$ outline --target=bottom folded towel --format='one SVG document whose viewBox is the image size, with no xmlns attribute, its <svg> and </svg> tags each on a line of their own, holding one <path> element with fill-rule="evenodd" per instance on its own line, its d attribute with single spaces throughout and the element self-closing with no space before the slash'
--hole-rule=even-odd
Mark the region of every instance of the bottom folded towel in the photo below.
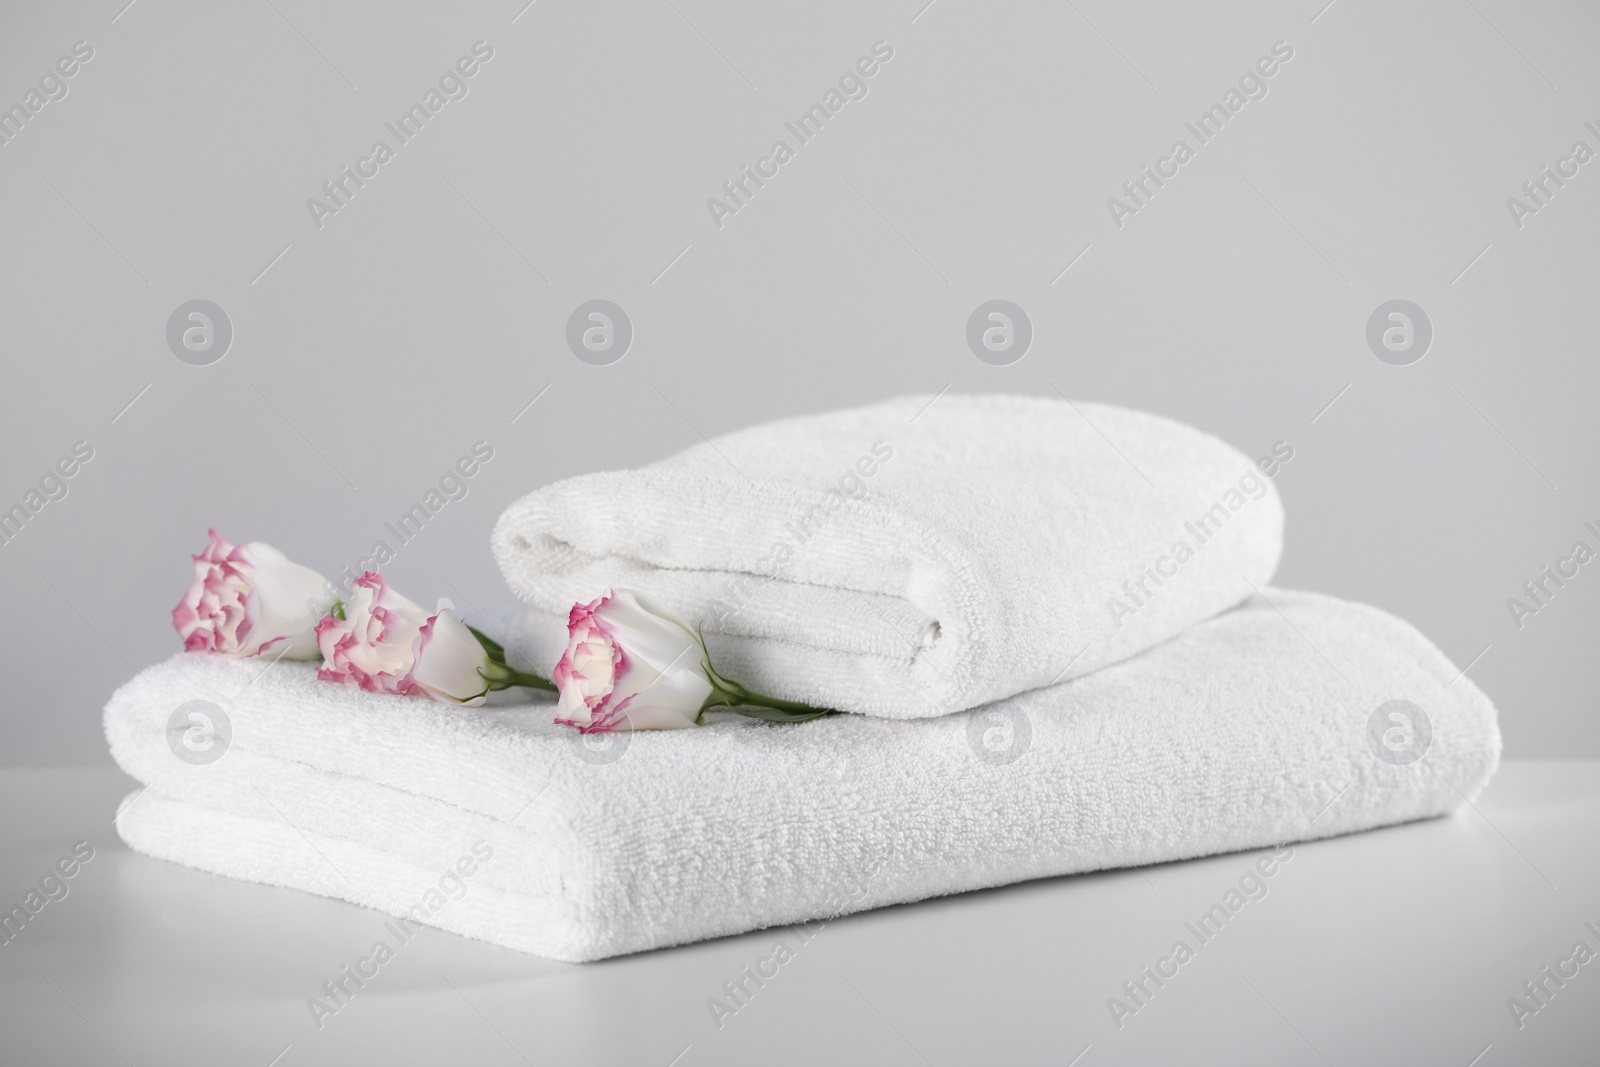
<svg viewBox="0 0 1600 1067">
<path fill-rule="evenodd" d="M 106 732 L 118 764 L 149 787 L 123 804 L 116 827 L 131 848 L 211 872 L 333 896 L 476 938 L 562 960 L 582 961 L 1042 877 L 1173 860 L 1338 834 L 1447 813 L 1481 791 L 1496 767 L 1501 745 L 1492 703 L 1414 628 L 1376 609 L 1312 594 L 1273 590 L 1140 656 L 1075 680 L 944 718 L 897 722 L 846 714 L 785 726 L 724 714 L 699 730 L 586 736 L 552 724 L 548 701 L 470 709 L 353 691 L 316 680 L 314 668 L 186 653 L 148 669 L 118 690 L 106 707 Z"/>
</svg>

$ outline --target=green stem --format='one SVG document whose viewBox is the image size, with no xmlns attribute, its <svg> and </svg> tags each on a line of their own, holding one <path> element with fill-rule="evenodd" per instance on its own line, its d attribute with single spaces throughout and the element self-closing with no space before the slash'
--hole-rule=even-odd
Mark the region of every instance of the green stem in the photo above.
<svg viewBox="0 0 1600 1067">
<path fill-rule="evenodd" d="M 716 705 L 725 706 L 739 714 L 768 721 L 792 723 L 807 721 L 836 713 L 833 709 L 820 708 L 751 691 L 740 684 L 722 676 L 713 669 L 707 652 L 702 661 L 702 667 L 712 686 L 712 692 L 707 698 L 701 711 Z M 768 709 L 771 714 L 748 709 Z"/>
<path fill-rule="evenodd" d="M 819 709 L 803 703 L 781 699 L 752 691 L 734 682 L 731 688 L 715 687 L 716 692 L 724 698 L 715 702 L 730 706 L 741 705 L 770 708 L 797 714 L 811 713 L 826 714 L 832 709 Z"/>
<path fill-rule="evenodd" d="M 538 676 L 517 670 L 507 664 L 503 646 L 469 624 L 468 629 L 483 648 L 490 663 L 489 671 L 480 671 L 490 690 L 501 690 L 513 687 L 526 687 L 554 693 L 560 691 L 553 683 Z"/>
<path fill-rule="evenodd" d="M 486 671 L 480 671 L 491 690 L 500 690 L 513 687 L 526 687 L 553 693 L 558 692 L 558 687 L 551 682 L 535 675 L 517 670 L 504 664 L 495 663 Z"/>
</svg>

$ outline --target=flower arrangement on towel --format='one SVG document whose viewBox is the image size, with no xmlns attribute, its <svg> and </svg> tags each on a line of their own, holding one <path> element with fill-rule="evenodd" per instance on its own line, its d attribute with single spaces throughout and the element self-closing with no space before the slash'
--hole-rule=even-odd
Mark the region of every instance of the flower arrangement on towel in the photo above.
<svg viewBox="0 0 1600 1067">
<path fill-rule="evenodd" d="M 208 548 L 195 557 L 195 580 L 173 612 L 173 623 L 188 651 L 209 651 L 242 658 L 270 654 L 277 658 L 323 661 L 318 677 L 375 692 L 421 696 L 452 703 L 480 706 L 490 691 L 526 686 L 555 692 L 553 683 L 508 666 L 503 646 L 458 618 L 450 601 L 442 598 L 431 613 L 390 587 L 377 573 L 367 572 L 354 582 L 347 602 L 334 601 L 322 616 L 307 607 L 320 601 L 326 584 L 321 574 L 292 561 L 271 546 L 258 541 L 234 547 L 211 530 Z"/>
<path fill-rule="evenodd" d="M 450 601 L 441 597 L 432 614 L 391 587 L 374 571 L 355 579 L 347 600 L 333 602 L 320 617 L 314 608 L 326 584 L 322 576 L 261 541 L 234 546 L 210 530 L 208 546 L 194 558 L 194 580 L 171 616 L 186 650 L 323 662 L 317 677 L 372 692 L 426 697 L 439 701 L 478 707 L 492 691 L 524 686 L 559 693 L 556 723 L 587 733 L 627 730 L 672 729 L 701 725 L 706 711 L 720 706 L 747 716 L 784 723 L 807 721 L 833 712 L 753 692 L 715 671 L 701 633 L 662 606 L 631 590 L 610 590 L 592 602 L 571 607 L 567 648 L 553 672 L 554 683 L 509 666 L 503 646 L 458 618 Z"/>
</svg>

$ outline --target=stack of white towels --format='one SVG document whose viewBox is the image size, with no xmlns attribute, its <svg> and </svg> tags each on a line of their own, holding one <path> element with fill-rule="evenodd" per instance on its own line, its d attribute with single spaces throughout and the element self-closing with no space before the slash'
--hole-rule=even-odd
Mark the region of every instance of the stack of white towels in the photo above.
<svg viewBox="0 0 1600 1067">
<path fill-rule="evenodd" d="M 1493 704 L 1416 629 L 1374 608 L 1269 585 L 1282 549 L 1283 510 L 1273 482 L 1294 452 L 1281 441 L 1253 459 L 1197 430 L 1151 415 L 1103 405 L 1007 396 L 940 396 L 787 420 L 724 435 L 642 469 L 584 475 L 539 490 L 511 505 L 493 531 L 493 553 L 525 609 L 502 627 L 512 658 L 547 677 L 564 647 L 567 609 L 612 587 L 642 589 L 703 628 L 717 670 L 757 691 L 846 713 L 786 726 L 720 713 L 699 729 L 586 736 L 553 724 L 549 699 L 521 697 L 473 709 L 353 691 L 316 680 L 314 666 L 184 654 L 145 670 L 112 696 L 104 720 L 114 758 L 146 787 L 124 802 L 117 829 L 136 850 L 220 874 L 316 892 L 558 960 L 583 961 L 1036 878 L 1280 844 L 1445 814 L 1479 793 L 1497 766 L 1500 743 Z M 227 716 L 227 751 L 211 763 L 187 757 L 170 732 L 176 708 L 205 700 Z"/>
</svg>

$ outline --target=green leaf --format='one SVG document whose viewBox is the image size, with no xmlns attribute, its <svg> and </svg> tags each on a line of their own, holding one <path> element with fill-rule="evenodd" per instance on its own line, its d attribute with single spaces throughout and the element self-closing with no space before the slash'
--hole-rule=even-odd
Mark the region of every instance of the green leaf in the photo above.
<svg viewBox="0 0 1600 1067">
<path fill-rule="evenodd" d="M 838 713 L 831 709 L 815 709 L 800 711 L 748 705 L 741 705 L 730 709 L 741 715 L 766 721 L 780 723 L 799 723 Z"/>
<path fill-rule="evenodd" d="M 345 609 L 342 601 L 336 600 L 332 605 L 328 613 L 332 615 L 341 621 L 346 621 Z"/>
<path fill-rule="evenodd" d="M 505 651 L 502 645 L 474 627 L 467 625 L 469 630 L 484 649 L 492 661 L 500 665 L 506 665 Z"/>
</svg>

